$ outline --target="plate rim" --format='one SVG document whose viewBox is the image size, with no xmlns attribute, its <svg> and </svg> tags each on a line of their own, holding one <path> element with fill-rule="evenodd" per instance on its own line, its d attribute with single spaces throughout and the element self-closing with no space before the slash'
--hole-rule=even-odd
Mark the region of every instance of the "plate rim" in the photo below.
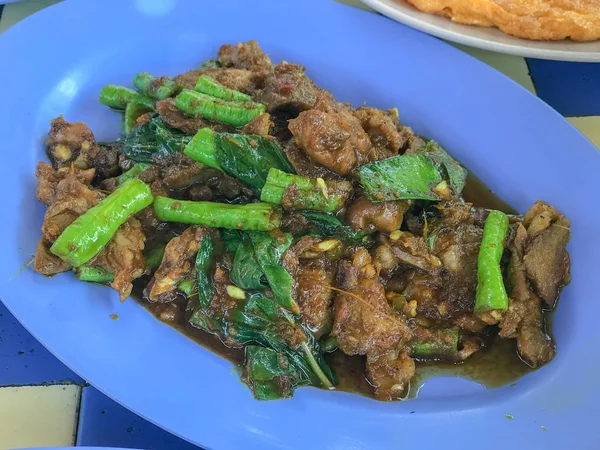
<svg viewBox="0 0 600 450">
<path fill-rule="evenodd" d="M 536 48 L 536 44 L 541 42 L 552 45 L 553 41 L 536 41 L 509 36 L 529 44 L 529 46 L 497 42 L 444 28 L 424 20 L 431 15 L 413 9 L 417 17 L 406 13 L 405 10 L 411 6 L 404 6 L 392 0 L 359 0 L 376 11 L 392 19 L 435 37 L 471 47 L 478 48 L 489 51 L 530 58 L 570 62 L 583 62 L 594 63 L 600 62 L 600 52 L 574 52 L 566 50 Z M 452 26 L 460 26 L 466 29 L 476 26 L 453 23 L 447 19 Z M 418 16 L 423 16 L 423 20 L 419 19 Z"/>
<path fill-rule="evenodd" d="M 592 144 L 579 132 L 570 124 L 563 119 L 557 112 L 552 110 L 549 106 L 527 91 L 509 78 L 488 66 L 484 63 L 459 50 L 438 41 L 427 36 L 422 35 L 405 27 L 402 27 L 404 33 L 416 36 L 419 36 L 417 41 L 421 46 L 424 42 L 429 46 L 438 49 L 441 44 L 445 49 L 444 56 L 453 55 L 463 55 L 458 57 L 461 65 L 465 65 L 480 70 L 484 70 L 486 79 L 503 80 L 500 84 L 505 85 L 508 91 L 508 84 L 511 84 L 510 92 L 520 92 L 519 97 L 524 93 L 528 93 L 523 98 L 529 104 L 535 103 L 535 108 L 544 113 L 544 117 L 550 119 L 554 122 L 560 118 L 561 122 L 561 135 L 568 135 L 574 141 L 578 142 L 577 147 L 588 157 L 594 154 L 594 161 L 597 161 L 596 151 Z M 351 406 L 364 406 L 371 401 L 348 394 L 331 394 L 323 392 L 318 392 L 316 396 L 314 392 L 309 393 L 308 391 L 316 391 L 309 389 L 302 389 L 296 394 L 297 398 L 289 402 L 281 402 L 281 404 L 294 402 L 294 406 L 301 409 L 306 408 L 308 399 L 312 402 L 311 406 L 318 408 L 323 405 L 329 407 L 332 403 L 343 403 L 335 401 L 343 399 L 344 407 Z M 183 435 L 176 429 L 162 421 L 164 418 L 162 413 L 159 419 L 156 415 L 150 416 L 145 402 L 143 407 L 140 407 L 139 398 L 134 396 L 125 398 L 114 395 L 115 391 L 114 382 L 108 387 L 105 385 L 98 385 L 99 390 L 136 413 L 161 427 L 166 429 L 175 434 L 198 445 L 204 445 L 196 436 Z M 393 417 L 394 418 L 402 417 L 406 419 L 408 423 L 415 423 L 417 416 L 409 416 L 406 412 L 410 409 L 410 405 L 404 406 L 400 404 L 392 405 L 385 405 L 374 407 L 371 402 L 368 405 L 369 414 L 367 415 L 369 419 L 375 419 L 386 420 Z M 219 448 L 240 448 L 231 445 L 231 442 L 247 442 L 258 443 L 258 448 L 262 448 L 269 443 L 268 436 L 263 436 L 255 434 L 249 435 L 253 430 L 246 430 L 243 439 L 241 433 L 245 431 L 239 428 L 230 428 L 228 437 L 219 436 Z M 452 420 L 452 416 L 454 409 L 441 409 L 435 412 L 427 411 L 423 411 L 423 416 L 432 417 L 440 420 L 441 423 L 447 420 Z M 48 344 L 50 351 L 63 361 L 69 361 L 69 367 L 82 367 L 81 362 L 69 359 L 71 355 L 66 353 L 62 347 L 60 352 Z M 464 402 L 457 412 L 467 414 L 478 409 L 481 405 L 476 402 L 474 403 Z M 80 5 L 85 2 L 63 2 L 38 14 L 47 15 L 54 14 L 53 8 L 72 8 L 63 5 Z M 364 439 L 356 438 L 350 441 L 345 441 L 348 445 L 352 444 L 357 448 L 370 448 L 365 446 L 365 439 L 373 440 L 376 436 L 366 436 Z M 10 311 L 22 322 L 22 318 L 15 307 L 19 303 L 12 298 L 8 301 L 4 302 Z M 335 442 L 333 438 L 326 434 L 322 430 L 319 432 L 322 438 L 331 446 L 327 448 L 340 448 L 336 446 L 340 441 Z M 263 407 L 253 406 L 253 411 L 278 411 L 279 407 L 276 404 Z M 292 446 L 297 445 L 307 438 L 299 434 L 294 436 L 295 440 L 284 448 Z M 349 423 L 361 426 L 351 430 L 355 431 L 369 426 L 374 427 L 373 423 L 365 425 L 361 422 L 360 424 L 355 421 Z M 494 403 L 494 406 L 498 406 L 502 409 L 507 401 L 513 399 L 509 395 L 508 398 Z M 531 392 L 526 391 L 521 398 L 517 399 L 521 402 L 527 401 L 531 397 Z M 374 22 L 379 23 L 385 28 L 389 28 L 384 22 L 388 22 L 381 18 L 377 18 Z M 6 291 L 5 286 L 0 284 L 0 294 L 3 298 Z M 349 14 L 350 17 L 361 14 L 361 12 L 352 7 L 355 12 Z M 558 367 L 561 361 L 556 360 L 552 362 L 553 368 Z M 131 309 L 132 302 L 126 302 L 127 304 L 124 312 L 128 314 L 127 308 Z M 171 329 L 167 326 L 163 326 L 184 339 L 188 341 L 176 331 Z M 112 321 L 111 326 L 117 326 L 124 321 Z M 0 72 L 0 80 L 4 79 L 9 80 L 11 76 L 7 74 L 5 79 Z M 92 293 L 96 293 L 96 290 L 90 290 L 90 299 L 93 303 L 93 298 Z M 75 370 L 75 372 L 85 375 L 87 373 L 83 370 Z M 215 437 L 211 435 L 210 440 L 211 445 L 215 443 Z M 334 410 L 338 411 L 342 408 L 339 406 L 331 406 Z M 339 6 L 332 6 L 323 7 L 324 11 L 330 8 L 336 8 Z M 312 1 L 318 5 L 321 1 L 313 0 L 307 0 L 303 2 Z M 0 37 L 0 50 L 5 42 Z M 47 340 L 43 341 L 39 339 L 45 347 Z M 31 328 L 25 322 L 24 324 L 28 330 Z M 41 334 L 35 331 L 34 336 L 38 336 Z M 4 113 L 0 107 L 0 117 Z M 94 375 L 93 379 L 98 379 L 99 375 Z M 209 444 L 209 438 L 206 438 L 206 445 Z M 390 435 L 388 430 L 388 435 L 392 438 L 397 435 Z M 147 317 L 153 321 L 155 321 L 154 317 Z M 209 350 L 204 351 L 214 356 Z M 161 324 L 156 321 L 153 326 Z M 347 437 L 343 434 L 339 439 Z M 369 85 L 373 84 L 370 78 Z M 196 347 L 200 347 L 195 344 L 191 343 Z M 344 7 L 351 8 L 343 5 L 339 5 Z M 15 28 L 16 31 L 22 28 Z M 0 124 L 0 129 L 2 129 L 2 124 Z M 61 284 L 59 280 L 56 284 Z M 382 441 L 377 441 L 380 445 Z M 394 24 L 394 27 L 400 25 Z M 0 267 L 3 267 L 1 261 Z M 222 439 L 228 439 L 226 442 Z M 43 333 L 47 335 L 47 331 Z M 548 382 L 553 380 L 545 380 Z M 17 23 L 16 27 L 20 26 Z M 498 75 L 501 78 L 497 79 Z M 223 429 L 219 427 L 216 429 Z M 323 399 L 327 396 L 326 400 Z M 393 24 L 393 22 L 388 23 Z"/>
</svg>

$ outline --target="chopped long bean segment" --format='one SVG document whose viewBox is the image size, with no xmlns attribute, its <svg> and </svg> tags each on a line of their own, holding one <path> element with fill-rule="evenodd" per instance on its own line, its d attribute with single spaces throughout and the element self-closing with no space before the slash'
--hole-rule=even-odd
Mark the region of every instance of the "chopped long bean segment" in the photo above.
<svg viewBox="0 0 600 450">
<path fill-rule="evenodd" d="M 440 200 L 441 196 L 436 190 L 445 181 L 431 159 L 425 155 L 415 154 L 405 154 L 364 165 L 359 169 L 360 181 L 363 188 L 372 202 L 379 202 L 406 199 Z"/>
<path fill-rule="evenodd" d="M 255 117 L 265 112 L 266 108 L 263 104 L 252 102 L 246 102 L 228 101 L 216 98 L 191 90 L 184 89 L 176 98 L 176 106 L 188 115 L 197 116 L 201 116 L 207 119 L 221 122 L 236 126 L 242 126 L 248 123 Z"/>
<path fill-rule="evenodd" d="M 143 105 L 153 110 L 155 109 L 152 99 L 132 89 L 112 84 L 108 84 L 100 91 L 100 103 L 101 103 L 112 108 L 124 110 L 128 103 L 135 102 L 141 105 Z"/>
<path fill-rule="evenodd" d="M 128 134 L 134 129 L 137 124 L 137 120 L 143 115 L 154 110 L 150 108 L 147 105 L 141 104 L 136 101 L 132 101 L 127 104 L 125 109 L 124 120 L 124 129 L 126 134 Z"/>
<path fill-rule="evenodd" d="M 338 342 L 336 337 L 332 335 L 328 335 L 321 343 L 321 348 L 324 352 L 329 353 L 333 352 L 338 349 Z"/>
<path fill-rule="evenodd" d="M 140 173 L 146 170 L 151 165 L 146 163 L 139 163 L 134 165 L 131 169 L 117 177 L 117 181 L 119 185 L 123 184 L 127 180 L 135 178 Z"/>
<path fill-rule="evenodd" d="M 246 230 L 270 231 L 279 227 L 281 220 L 281 208 L 265 203 L 253 203 L 242 205 L 225 204 L 201 201 L 197 202 L 177 200 L 166 197 L 156 197 L 154 204 L 154 209 L 159 219 L 163 221 L 202 225 L 213 227 Z"/>
<path fill-rule="evenodd" d="M 82 266 L 76 272 L 76 277 L 81 281 L 91 282 L 98 283 L 108 283 L 114 281 L 114 275 L 104 269 L 96 267 L 92 267 Z"/>
<path fill-rule="evenodd" d="M 508 310 L 508 297 L 504 284 L 500 262 L 503 254 L 509 223 L 507 215 L 501 211 L 491 210 L 485 222 L 483 235 L 478 257 L 477 276 L 478 280 L 476 294 L 475 313 L 481 316 L 484 321 L 493 323 L 499 320 L 499 312 Z"/>
<path fill-rule="evenodd" d="M 226 100 L 247 101 L 252 101 L 252 97 L 243 93 L 226 87 L 207 75 L 201 75 L 196 84 L 194 90 L 213 97 Z"/>
<path fill-rule="evenodd" d="M 127 181 L 97 205 L 91 208 L 67 227 L 50 248 L 51 252 L 73 267 L 78 267 L 84 264 L 98 254 L 111 239 L 119 227 L 132 216 L 151 204 L 153 199 L 150 187 L 138 179 L 132 179 Z"/>
<path fill-rule="evenodd" d="M 415 341 L 412 345 L 412 356 L 417 358 L 428 359 L 432 358 L 443 359 L 457 359 L 459 337 L 460 333 L 458 328 L 447 328 L 445 329 L 417 329 L 415 332 Z"/>
<path fill-rule="evenodd" d="M 222 170 L 216 159 L 215 152 L 215 132 L 209 128 L 201 128 L 184 148 L 184 153 L 191 158 L 207 166 L 221 170 Z"/>
<path fill-rule="evenodd" d="M 178 284 L 177 289 L 182 292 L 188 297 L 192 295 L 194 290 L 194 282 L 188 279 L 184 279 Z"/>
<path fill-rule="evenodd" d="M 159 100 L 163 100 L 171 96 L 177 92 L 178 88 L 177 84 L 168 76 L 156 77 L 147 72 L 141 72 L 136 75 L 133 82 L 134 86 L 147 96 Z"/>
<path fill-rule="evenodd" d="M 352 184 L 348 181 L 334 181 L 330 180 L 326 182 L 322 178 L 313 179 L 298 175 L 288 174 L 277 169 L 271 168 L 261 194 L 261 201 L 280 204 L 287 210 L 316 210 L 328 212 L 332 212 L 340 210 L 352 192 Z"/>
</svg>

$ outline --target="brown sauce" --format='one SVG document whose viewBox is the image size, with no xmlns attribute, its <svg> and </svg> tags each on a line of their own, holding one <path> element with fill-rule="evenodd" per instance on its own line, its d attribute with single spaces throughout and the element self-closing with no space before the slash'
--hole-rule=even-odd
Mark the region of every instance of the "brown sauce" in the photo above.
<svg viewBox="0 0 600 450">
<path fill-rule="evenodd" d="M 484 347 L 466 360 L 458 364 L 442 362 L 416 362 L 416 374 L 411 384 L 407 398 L 416 398 L 419 390 L 427 380 L 437 376 L 455 376 L 469 379 L 490 388 L 511 384 L 533 370 L 520 359 L 517 353 L 515 340 L 501 339 L 495 333 L 488 337 Z M 346 355 L 339 350 L 324 356 L 339 378 L 336 389 L 347 392 L 356 393 L 373 398 L 373 388 L 364 376 L 364 357 Z M 182 305 L 181 322 L 177 324 L 167 323 L 204 347 L 239 366 L 244 363 L 244 350 L 239 348 L 230 348 L 224 345 L 218 337 L 193 327 L 188 323 Z M 494 194 L 479 178 L 469 172 L 463 194 L 464 200 L 478 206 L 500 210 L 508 214 L 518 214 L 513 208 Z M 155 305 L 151 305 L 142 299 L 142 291 L 148 280 L 139 279 L 135 285 L 133 297 L 158 318 Z M 545 322 L 550 322 L 551 318 L 546 312 Z"/>
</svg>

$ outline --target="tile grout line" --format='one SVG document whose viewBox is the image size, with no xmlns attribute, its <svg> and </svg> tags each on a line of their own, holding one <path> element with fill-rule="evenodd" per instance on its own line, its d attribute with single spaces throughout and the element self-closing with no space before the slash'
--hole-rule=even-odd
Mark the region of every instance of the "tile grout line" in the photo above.
<svg viewBox="0 0 600 450">
<path fill-rule="evenodd" d="M 86 385 L 80 385 L 80 392 L 79 399 L 75 414 L 76 415 L 75 420 L 75 426 L 73 434 L 72 445 L 74 446 L 78 446 L 79 431 L 79 427 L 81 418 L 81 412 L 83 404 L 83 398 L 84 392 Z"/>
<path fill-rule="evenodd" d="M 537 91 L 537 87 L 536 86 L 534 76 L 533 78 L 529 63 L 529 58 L 523 57 L 524 60 L 527 68 L 528 76 L 530 79 L 532 83 L 534 92 L 533 93 L 539 98 Z"/>
</svg>

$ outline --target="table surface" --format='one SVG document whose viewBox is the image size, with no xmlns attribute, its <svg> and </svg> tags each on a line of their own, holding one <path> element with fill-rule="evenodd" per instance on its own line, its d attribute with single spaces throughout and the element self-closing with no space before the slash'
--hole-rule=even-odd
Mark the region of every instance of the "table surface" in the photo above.
<svg viewBox="0 0 600 450">
<path fill-rule="evenodd" d="M 151 450 L 168 448 L 176 450 L 198 449 L 192 445 L 147 422 L 103 395 L 67 368 L 34 339 L 0 303 L 0 449 L 41 446 L 104 446 L 134 448 Z M 600 64 L 558 62 L 528 59 L 459 46 L 458 47 L 502 72 L 547 102 L 584 133 L 596 146 L 600 148 Z M 0 6 L 0 34 L 19 21 L 41 9 L 58 2 L 60 0 L 27 0 L 27 1 Z M 367 9 L 356 0 L 343 0 L 347 3 Z"/>
</svg>

